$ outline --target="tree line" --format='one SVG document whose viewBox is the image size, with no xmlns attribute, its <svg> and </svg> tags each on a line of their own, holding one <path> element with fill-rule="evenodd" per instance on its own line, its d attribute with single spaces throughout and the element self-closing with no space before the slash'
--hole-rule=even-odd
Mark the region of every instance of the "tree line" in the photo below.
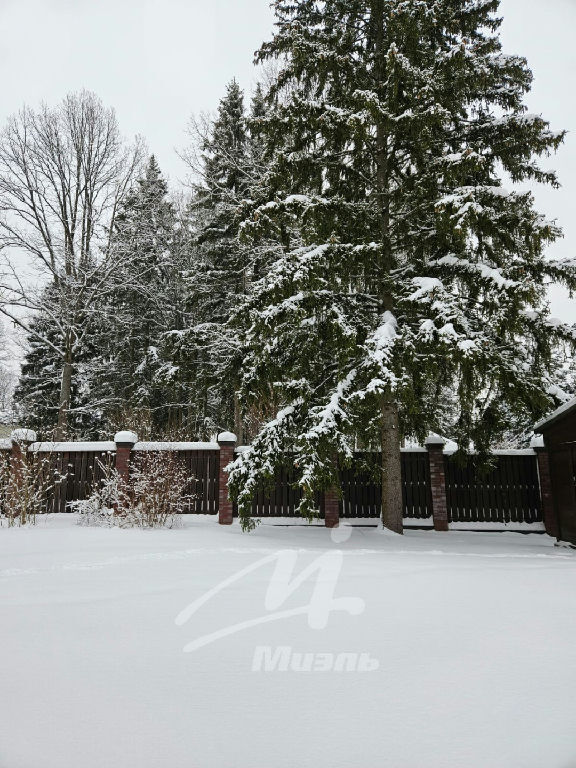
<svg viewBox="0 0 576 768">
<path fill-rule="evenodd" d="M 383 518 L 387 527 L 401 532 L 400 448 L 403 441 L 438 431 L 483 454 L 493 444 L 520 440 L 533 422 L 573 390 L 572 354 L 576 329 L 551 319 L 546 288 L 551 281 L 576 289 L 576 261 L 549 259 L 545 250 L 562 232 L 535 209 L 533 195 L 518 186 L 523 182 L 560 184 L 538 161 L 556 150 L 565 137 L 523 105 L 533 77 L 524 58 L 502 52 L 497 0 L 275 0 L 276 32 L 257 54 L 257 62 L 272 67 L 247 104 L 238 82 L 230 82 L 213 118 L 193 121 L 191 147 L 182 155 L 195 179 L 187 195 L 171 194 L 154 155 L 147 158 L 141 141 L 128 146 L 121 140 L 115 114 L 89 92 L 71 95 L 55 108 L 25 109 L 9 121 L 0 138 L 0 244 L 8 253 L 18 249 L 19 262 L 5 258 L 0 279 L 0 311 L 27 334 L 27 351 L 15 397 L 24 421 L 47 437 L 100 436 L 127 424 L 145 436 L 203 438 L 230 427 L 252 447 L 233 464 L 229 484 L 247 528 L 253 495 L 290 456 L 302 494 L 301 514 L 314 515 L 317 491 L 337 483 L 338 464 L 350 462 L 357 449 L 380 450 Z M 37 280 L 22 276 L 24 263 Z"/>
</svg>

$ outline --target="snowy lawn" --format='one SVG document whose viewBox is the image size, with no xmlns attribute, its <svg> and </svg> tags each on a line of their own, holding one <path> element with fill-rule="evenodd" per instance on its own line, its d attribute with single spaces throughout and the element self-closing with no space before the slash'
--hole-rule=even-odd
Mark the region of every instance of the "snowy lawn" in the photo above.
<svg viewBox="0 0 576 768">
<path fill-rule="evenodd" d="M 488 768 L 571 768 L 576 765 L 576 551 L 555 548 L 552 540 L 542 535 L 409 532 L 402 538 L 380 533 L 372 528 L 338 529 L 336 542 L 325 528 L 263 525 L 250 535 L 242 534 L 238 526 L 220 527 L 213 518 L 187 518 L 182 529 L 154 531 L 81 528 L 71 516 L 54 516 L 29 529 L 0 529 L 0 768 Z M 354 670 L 327 670 L 342 652 L 358 654 Z M 288 648 L 290 662 L 313 671 L 281 670 L 277 649 Z M 291 593 L 289 581 L 309 565 L 322 565 Z M 181 612 L 206 594 L 206 602 Z"/>
</svg>

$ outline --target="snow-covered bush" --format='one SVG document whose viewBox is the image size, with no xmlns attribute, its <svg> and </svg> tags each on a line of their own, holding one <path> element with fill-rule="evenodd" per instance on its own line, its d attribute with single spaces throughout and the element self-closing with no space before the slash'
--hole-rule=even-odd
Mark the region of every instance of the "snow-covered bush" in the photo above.
<svg viewBox="0 0 576 768">
<path fill-rule="evenodd" d="M 8 526 L 34 524 L 38 515 L 45 514 L 48 510 L 49 497 L 66 477 L 53 469 L 50 455 L 28 454 L 23 453 L 21 460 L 16 463 L 7 460 L 0 463 L 0 524 L 6 522 Z"/>
<path fill-rule="evenodd" d="M 80 523 L 87 525 L 154 528 L 163 527 L 173 527 L 177 515 L 186 511 L 194 496 L 189 492 L 189 488 L 194 479 L 189 474 L 183 463 L 171 452 L 151 452 L 141 454 L 135 458 L 131 470 L 130 479 L 127 483 L 111 465 L 100 465 L 102 470 L 102 479 L 96 483 L 89 497 L 85 500 L 72 502 L 71 508 L 80 514 Z"/>
<path fill-rule="evenodd" d="M 130 497 L 129 516 L 132 520 L 132 524 L 144 527 L 172 527 L 176 515 L 186 511 L 194 496 L 189 493 L 189 488 L 194 479 L 188 472 L 185 466 L 173 452 L 146 452 L 139 455 L 134 461 L 130 484 Z"/>
<path fill-rule="evenodd" d="M 119 524 L 122 511 L 127 508 L 130 500 L 129 495 L 119 473 L 109 462 L 98 461 L 97 464 L 101 471 L 102 477 L 93 486 L 90 494 L 86 499 L 73 501 L 69 505 L 72 511 L 79 513 L 79 524 L 93 526 L 111 526 Z"/>
</svg>

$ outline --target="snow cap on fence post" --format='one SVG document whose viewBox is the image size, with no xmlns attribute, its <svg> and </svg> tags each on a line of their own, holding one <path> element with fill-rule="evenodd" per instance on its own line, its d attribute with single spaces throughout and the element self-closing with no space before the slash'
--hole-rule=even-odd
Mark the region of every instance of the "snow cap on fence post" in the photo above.
<svg viewBox="0 0 576 768">
<path fill-rule="evenodd" d="M 37 438 L 36 431 L 21 428 L 13 430 L 10 437 L 12 445 L 12 463 L 13 471 L 20 475 L 22 474 L 22 470 L 21 463 L 23 459 L 23 454 L 26 454 L 31 444 L 35 442 Z"/>
<path fill-rule="evenodd" d="M 223 432 L 218 435 L 217 441 L 219 444 L 226 443 L 231 443 L 236 444 L 237 437 L 234 433 L 230 432 Z"/>
<path fill-rule="evenodd" d="M 130 456 L 134 445 L 138 440 L 137 434 L 132 431 L 126 430 L 121 430 L 113 437 L 116 444 L 116 469 L 123 482 L 128 483 L 130 476 Z"/>
<path fill-rule="evenodd" d="M 233 521 L 233 504 L 229 496 L 227 484 L 227 474 L 224 469 L 234 460 L 234 455 L 237 437 L 233 432 L 223 432 L 218 435 L 217 441 L 220 447 L 219 464 L 219 493 L 218 497 L 219 501 L 219 509 L 218 522 L 222 525 L 230 525 Z"/>
<path fill-rule="evenodd" d="M 433 521 L 435 530 L 440 531 L 445 531 L 449 530 L 448 523 L 444 458 L 443 452 L 446 441 L 440 436 L 434 433 L 430 433 L 425 441 L 425 445 L 428 451 L 432 504 Z"/>
<path fill-rule="evenodd" d="M 130 444 L 134 445 L 138 440 L 138 436 L 135 432 L 128 430 L 123 430 L 116 433 L 114 437 L 114 442 L 118 444 L 119 443 Z"/>
<path fill-rule="evenodd" d="M 548 451 L 546 447 L 543 435 L 535 434 L 531 440 L 530 447 L 535 451 L 536 455 L 543 518 L 546 531 L 551 537 L 558 538 L 560 533 L 553 497 L 552 489 L 550 463 Z"/>
<path fill-rule="evenodd" d="M 440 446 L 444 447 L 447 441 L 442 437 L 435 433 L 429 433 L 429 434 L 425 441 L 425 447 L 432 446 Z"/>
<path fill-rule="evenodd" d="M 35 442 L 37 438 L 36 432 L 32 430 L 20 428 L 12 431 L 11 436 L 11 440 L 13 444 L 16 443 L 23 446 L 27 447 L 31 444 Z"/>
</svg>

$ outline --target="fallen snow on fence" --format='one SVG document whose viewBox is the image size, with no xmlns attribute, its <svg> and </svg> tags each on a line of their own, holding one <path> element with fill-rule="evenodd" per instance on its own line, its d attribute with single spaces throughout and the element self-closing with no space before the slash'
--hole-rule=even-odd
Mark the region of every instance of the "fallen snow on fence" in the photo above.
<svg viewBox="0 0 576 768">
<path fill-rule="evenodd" d="M 215 442 L 146 442 L 142 441 L 135 444 L 133 450 L 138 451 L 172 451 L 219 450 L 219 445 Z"/>
<path fill-rule="evenodd" d="M 40 442 L 31 444 L 31 450 L 38 452 L 112 452 L 116 451 L 116 443 L 112 441 L 99 441 L 85 442 L 79 441 L 77 442 Z M 141 451 L 184 451 L 207 450 L 220 450 L 217 442 L 136 442 L 132 450 Z M 7 441 L 6 447 L 11 447 L 11 442 Z"/>
<path fill-rule="evenodd" d="M 152 531 L 84 528 L 74 525 L 74 515 L 55 515 L 28 529 L 0 529 L 0 723 L 0 766 L 29 768 L 160 768 L 488 768 L 566 768 L 576 764 L 576 551 L 555 548 L 553 540 L 541 535 L 408 531 L 402 538 L 370 528 L 339 527 L 332 534 L 321 525 L 304 527 L 284 518 L 279 526 L 265 522 L 251 535 L 242 535 L 237 524 L 221 528 L 211 517 L 187 518 L 180 529 Z M 307 578 L 291 592 L 290 585 L 309 568 Z"/>
<path fill-rule="evenodd" d="M 76 442 L 37 442 L 30 445 L 30 450 L 36 452 L 62 453 L 71 452 L 112 452 L 116 451 L 116 444 L 112 441 L 78 441 Z"/>
</svg>

